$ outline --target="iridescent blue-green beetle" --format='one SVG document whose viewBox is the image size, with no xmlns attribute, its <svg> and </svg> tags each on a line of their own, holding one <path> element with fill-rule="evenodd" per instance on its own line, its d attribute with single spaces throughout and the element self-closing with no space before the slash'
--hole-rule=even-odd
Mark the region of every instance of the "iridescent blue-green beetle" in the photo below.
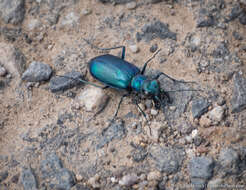
<svg viewBox="0 0 246 190">
<path fill-rule="evenodd" d="M 106 85 L 103 87 L 98 85 L 87 81 L 82 80 L 80 81 L 100 88 L 105 89 L 109 87 L 118 89 L 122 89 L 128 92 L 122 96 L 115 114 L 113 120 L 117 115 L 119 109 L 124 97 L 129 95 L 134 92 L 138 94 L 143 94 L 153 99 L 156 108 L 160 108 L 163 104 L 163 97 L 166 97 L 168 101 L 166 102 L 170 102 L 170 98 L 166 92 L 160 88 L 160 84 L 158 78 L 162 75 L 166 76 L 166 77 L 175 82 L 189 83 L 190 82 L 181 81 L 174 79 L 162 72 L 158 73 L 155 77 L 149 78 L 144 75 L 147 65 L 160 51 L 160 49 L 146 62 L 141 70 L 134 65 L 124 60 L 125 56 L 125 46 L 121 46 L 110 48 L 99 48 L 91 44 L 88 40 L 84 39 L 88 44 L 97 49 L 104 51 L 115 49 L 122 48 L 122 53 L 121 58 L 113 55 L 107 54 L 99 56 L 94 58 L 89 61 L 89 70 L 92 76 L 96 79 Z M 145 117 L 146 118 L 145 114 L 136 101 L 135 103 Z M 179 91 L 187 91 L 185 90 L 176 90 Z M 186 90 L 189 91 L 194 91 L 192 90 Z"/>
</svg>

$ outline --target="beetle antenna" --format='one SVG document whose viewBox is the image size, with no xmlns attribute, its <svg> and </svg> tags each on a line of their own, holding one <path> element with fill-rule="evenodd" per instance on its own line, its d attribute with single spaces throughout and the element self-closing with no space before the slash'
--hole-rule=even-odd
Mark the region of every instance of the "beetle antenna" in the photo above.
<svg viewBox="0 0 246 190">
<path fill-rule="evenodd" d="M 161 48 L 155 52 L 152 56 L 152 57 L 149 58 L 145 63 L 141 71 L 141 74 L 144 74 L 146 68 L 148 63 L 154 58 L 155 58 L 155 57 L 161 50 Z"/>
<path fill-rule="evenodd" d="M 67 76 L 61 75 L 56 75 L 54 76 L 61 77 L 73 80 L 81 82 L 87 84 L 100 88 L 104 88 L 104 87 L 97 85 L 88 81 L 86 81 L 80 78 L 75 78 Z"/>
<path fill-rule="evenodd" d="M 196 89 L 177 89 L 179 90 L 174 90 L 164 91 L 168 93 L 171 92 L 176 92 L 189 91 L 204 91 L 199 89 L 198 90 Z"/>
</svg>

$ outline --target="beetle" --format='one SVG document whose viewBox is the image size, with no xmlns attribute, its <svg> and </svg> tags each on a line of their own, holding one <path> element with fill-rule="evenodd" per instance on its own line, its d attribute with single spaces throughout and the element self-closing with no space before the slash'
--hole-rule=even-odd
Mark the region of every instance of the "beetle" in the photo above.
<svg viewBox="0 0 246 190">
<path fill-rule="evenodd" d="M 109 48 L 100 48 L 93 45 L 88 40 L 83 39 L 94 48 L 104 51 L 121 48 L 122 50 L 121 57 L 113 56 L 115 55 L 107 54 L 101 55 L 91 59 L 88 64 L 90 73 L 92 77 L 96 79 L 106 86 L 100 86 L 96 84 L 80 79 L 75 79 L 80 81 L 103 89 L 110 88 L 114 88 L 120 90 L 125 90 L 127 93 L 122 96 L 112 120 L 117 116 L 119 109 L 124 97 L 128 96 L 133 93 L 138 94 L 142 94 L 152 99 L 153 99 L 156 108 L 159 109 L 163 104 L 163 98 L 167 97 L 167 102 L 172 102 L 167 92 L 173 92 L 171 91 L 165 91 L 160 88 L 160 83 L 157 79 L 162 75 L 168 78 L 174 82 L 189 83 L 194 83 L 190 82 L 177 80 L 173 78 L 162 72 L 159 73 L 155 76 L 150 78 L 145 75 L 145 71 L 148 64 L 161 50 L 160 49 L 154 53 L 152 57 L 147 60 L 144 64 L 142 69 L 140 69 L 136 66 L 134 64 L 130 63 L 125 60 L 125 46 L 120 46 Z M 141 112 L 146 119 L 146 115 L 136 101 L 135 103 Z M 178 91 L 197 91 L 195 90 L 175 90 Z"/>
</svg>

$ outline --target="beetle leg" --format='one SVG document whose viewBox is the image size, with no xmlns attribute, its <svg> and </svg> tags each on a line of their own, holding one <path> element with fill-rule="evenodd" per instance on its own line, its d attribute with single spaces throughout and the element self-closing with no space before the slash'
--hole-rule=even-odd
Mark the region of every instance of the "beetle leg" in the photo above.
<svg viewBox="0 0 246 190">
<path fill-rule="evenodd" d="M 135 102 L 136 105 L 145 118 L 147 120 L 148 122 L 148 120 L 145 113 L 142 109 L 138 104 L 139 103 Z"/>
<path fill-rule="evenodd" d="M 157 52 L 152 55 L 152 57 L 147 60 L 144 65 L 141 71 L 141 74 L 144 74 L 146 68 L 148 63 L 162 50 L 160 48 Z"/>
<path fill-rule="evenodd" d="M 110 121 L 113 121 L 117 115 L 121 104 L 122 103 L 124 98 L 129 95 L 131 94 L 129 93 L 127 94 L 122 95 L 122 96 L 119 103 L 116 111 L 114 115 L 112 120 Z"/>
<path fill-rule="evenodd" d="M 163 75 L 168 78 L 174 82 L 185 83 L 195 83 L 197 82 L 189 81 L 185 81 L 177 80 L 173 78 L 162 72 L 161 72 L 157 74 L 153 79 L 157 80 L 161 75 Z"/>
<path fill-rule="evenodd" d="M 125 46 L 119 46 L 108 48 L 100 48 L 92 44 L 89 40 L 82 38 L 82 39 L 90 45 L 92 46 L 90 47 L 103 51 L 108 51 L 109 50 L 122 48 L 122 52 L 121 59 L 123 59 L 124 61 L 125 55 L 125 48 L 126 50 Z"/>
<path fill-rule="evenodd" d="M 105 89 L 109 88 L 111 86 L 104 86 L 102 89 L 104 90 Z"/>
</svg>

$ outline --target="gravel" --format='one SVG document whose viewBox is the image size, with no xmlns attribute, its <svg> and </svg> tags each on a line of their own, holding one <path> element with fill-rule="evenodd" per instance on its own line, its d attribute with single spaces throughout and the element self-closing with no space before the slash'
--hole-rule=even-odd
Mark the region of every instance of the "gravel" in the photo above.
<svg viewBox="0 0 246 190">
<path fill-rule="evenodd" d="M 231 101 L 232 113 L 235 113 L 240 112 L 246 108 L 246 79 L 238 73 L 236 73 L 233 78 L 234 86 L 233 93 Z"/>
<path fill-rule="evenodd" d="M 22 171 L 20 178 L 20 181 L 24 188 L 24 190 L 35 190 L 39 189 L 37 187 L 37 183 L 34 173 L 33 175 L 33 171 L 31 169 L 27 169 L 25 167 Z"/>
<path fill-rule="evenodd" d="M 23 0 L 4 0 L 0 1 L 0 16 L 2 19 L 6 24 L 8 23 L 15 24 L 19 24 L 24 20 L 25 10 L 25 1 Z"/>
<path fill-rule="evenodd" d="M 179 170 L 182 165 L 182 164 L 184 157 L 185 154 L 183 150 L 182 149 L 167 147 L 163 147 L 158 145 L 154 146 L 156 145 L 150 147 L 150 157 L 153 161 L 157 170 L 161 171 L 159 172 L 164 172 L 168 174 L 175 173 Z"/>
<path fill-rule="evenodd" d="M 84 78 L 83 77 L 81 73 L 76 71 L 72 71 L 67 73 L 66 73 L 62 76 L 55 76 L 51 78 L 50 82 L 49 87 L 51 91 L 51 92 L 56 93 L 54 92 L 64 91 L 72 88 L 76 86 L 77 85 L 81 84 L 80 79 Z"/>
<path fill-rule="evenodd" d="M 207 99 L 203 98 L 198 98 L 200 99 L 193 100 L 192 103 L 192 114 L 193 118 L 199 118 L 205 113 L 208 111 L 208 106 L 209 108 L 210 104 Z"/>
<path fill-rule="evenodd" d="M 24 72 L 22 76 L 22 80 L 24 80 L 28 82 L 39 82 L 48 80 L 51 76 L 52 72 L 52 70 L 50 66 L 44 63 L 40 62 L 37 62 L 35 61 L 31 63 L 26 71 Z"/>
</svg>

